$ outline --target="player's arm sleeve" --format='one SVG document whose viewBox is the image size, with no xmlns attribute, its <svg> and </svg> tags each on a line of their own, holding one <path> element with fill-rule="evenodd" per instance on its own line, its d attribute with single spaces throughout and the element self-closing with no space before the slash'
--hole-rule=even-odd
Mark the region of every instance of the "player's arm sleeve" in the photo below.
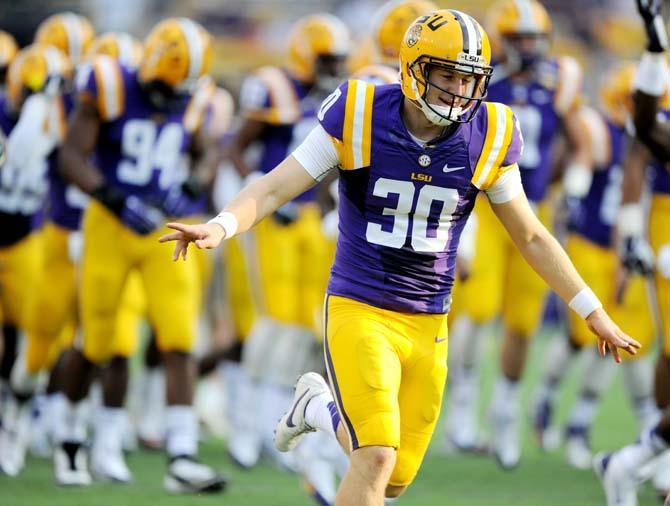
<svg viewBox="0 0 670 506">
<path fill-rule="evenodd" d="M 300 102 L 293 85 L 289 79 L 280 69 L 272 67 L 263 67 L 245 79 L 240 90 L 240 112 L 244 118 L 274 125 L 292 124 L 299 120 L 301 116 Z"/>
<path fill-rule="evenodd" d="M 332 139 L 322 126 L 318 124 L 305 139 L 294 151 L 292 155 L 316 181 L 320 181 L 325 178 L 328 173 L 339 166 L 339 155 L 333 143 Z"/>
<path fill-rule="evenodd" d="M 320 124 L 331 139 L 338 154 L 341 170 L 353 170 L 368 167 L 371 162 L 372 140 L 373 108 L 375 89 L 373 84 L 357 80 L 350 80 L 343 84 L 324 100 L 318 113 L 318 117 Z"/>
<path fill-rule="evenodd" d="M 497 204 L 504 203 L 513 199 L 523 191 L 519 169 L 517 164 L 523 149 L 523 138 L 516 118 L 509 107 L 498 103 L 486 103 L 487 124 L 485 129 L 483 146 L 479 155 L 472 179 L 472 183 L 478 188 L 486 193 L 490 201 Z"/>
<path fill-rule="evenodd" d="M 583 73 L 580 65 L 573 57 L 565 56 L 558 59 L 558 66 L 557 85 L 554 97 L 554 109 L 559 116 L 564 116 L 577 110 L 581 104 L 583 99 L 582 86 L 583 88 Z"/>
<path fill-rule="evenodd" d="M 108 56 L 97 56 L 88 64 L 77 72 L 75 83 L 79 100 L 91 103 L 97 111 L 100 118 L 103 122 L 113 121 L 122 114 L 125 104 L 125 92 L 122 72 L 118 62 Z"/>
</svg>

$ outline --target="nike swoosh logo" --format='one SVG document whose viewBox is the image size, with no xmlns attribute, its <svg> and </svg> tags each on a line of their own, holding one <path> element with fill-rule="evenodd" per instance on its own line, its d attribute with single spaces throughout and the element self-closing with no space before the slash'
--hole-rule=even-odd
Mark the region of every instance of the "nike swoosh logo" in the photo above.
<svg viewBox="0 0 670 506">
<path fill-rule="evenodd" d="M 436 336 L 435 339 L 435 343 L 439 343 L 442 342 L 447 341 L 448 337 L 440 338 L 438 337 L 440 336 Z"/>
<path fill-rule="evenodd" d="M 295 412 L 296 407 L 304 396 L 307 395 L 308 391 L 307 389 L 296 401 L 293 406 L 286 423 L 289 428 L 294 428 L 295 424 L 293 423 L 292 418 Z"/>
<path fill-rule="evenodd" d="M 465 167 L 464 166 L 456 167 L 448 167 L 448 164 L 445 164 L 444 168 L 443 166 L 443 173 L 448 173 L 465 169 Z"/>
</svg>

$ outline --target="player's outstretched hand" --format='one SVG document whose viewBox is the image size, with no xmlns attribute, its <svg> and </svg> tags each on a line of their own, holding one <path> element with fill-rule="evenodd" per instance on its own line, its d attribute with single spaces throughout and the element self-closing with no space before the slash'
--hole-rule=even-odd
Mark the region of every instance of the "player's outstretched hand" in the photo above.
<svg viewBox="0 0 670 506">
<path fill-rule="evenodd" d="M 176 241 L 173 257 L 174 261 L 178 260 L 181 254 L 183 260 L 186 260 L 189 243 L 193 242 L 200 249 L 211 249 L 217 247 L 223 239 L 225 234 L 223 229 L 219 224 L 210 223 L 190 225 L 186 224 L 173 222 L 167 224 L 167 227 L 177 231 L 164 235 L 158 239 L 162 243 L 172 241 Z"/>
<path fill-rule="evenodd" d="M 605 356 L 608 348 L 617 363 L 621 363 L 621 358 L 619 353 L 619 349 L 626 350 L 630 355 L 635 355 L 642 345 L 638 342 L 626 334 L 615 324 L 604 310 L 601 308 L 596 310 L 587 317 L 586 321 L 589 328 L 598 338 L 598 349 L 601 355 Z"/>
</svg>

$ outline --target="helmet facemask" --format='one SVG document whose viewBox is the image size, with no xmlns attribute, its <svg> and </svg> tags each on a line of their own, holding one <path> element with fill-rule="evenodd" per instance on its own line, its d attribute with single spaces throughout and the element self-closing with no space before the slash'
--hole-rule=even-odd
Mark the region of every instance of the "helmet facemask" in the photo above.
<svg viewBox="0 0 670 506">
<path fill-rule="evenodd" d="M 315 66 L 315 84 L 318 89 L 323 92 L 330 93 L 340 85 L 347 77 L 347 55 L 333 54 L 324 54 L 316 57 Z"/>
<path fill-rule="evenodd" d="M 525 71 L 530 69 L 545 58 L 549 49 L 549 37 L 543 33 L 520 33 L 518 34 L 510 34 L 503 36 L 502 41 L 506 57 L 508 67 L 515 71 Z"/>
<path fill-rule="evenodd" d="M 412 79 L 412 86 L 417 97 L 415 102 L 430 122 L 440 126 L 447 126 L 453 123 L 467 123 L 471 121 L 485 98 L 492 70 L 489 65 L 475 65 L 471 63 L 462 63 L 423 56 L 417 59 L 409 68 L 409 73 Z M 461 94 L 449 90 L 437 84 L 434 79 L 430 79 L 430 72 L 435 69 L 442 69 L 457 76 L 468 76 L 472 78 L 468 84 L 465 93 Z M 427 97 L 432 89 L 439 91 L 440 99 L 444 104 L 431 103 Z M 449 97 L 448 101 L 444 101 L 443 95 Z"/>
</svg>

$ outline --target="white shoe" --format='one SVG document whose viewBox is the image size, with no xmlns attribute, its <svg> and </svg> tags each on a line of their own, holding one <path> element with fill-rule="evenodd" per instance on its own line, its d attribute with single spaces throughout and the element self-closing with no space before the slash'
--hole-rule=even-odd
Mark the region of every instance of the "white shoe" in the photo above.
<svg viewBox="0 0 670 506">
<path fill-rule="evenodd" d="M 100 480 L 127 484 L 133 481 L 132 475 L 126 464 L 122 451 L 99 447 L 94 447 L 91 452 L 91 470 L 94 476 Z"/>
<path fill-rule="evenodd" d="M 494 407 L 490 415 L 491 423 L 491 447 L 497 462 L 505 470 L 511 470 L 519 465 L 521 454 L 521 447 L 519 435 L 520 425 L 519 415 L 511 412 L 505 413 L 497 412 Z"/>
<path fill-rule="evenodd" d="M 670 493 L 670 451 L 667 451 L 657 458 L 657 467 L 653 477 L 653 485 L 658 495 L 664 498 Z"/>
<path fill-rule="evenodd" d="M 54 471 L 56 483 L 62 486 L 86 486 L 91 484 L 91 478 L 88 469 L 86 452 L 81 443 L 73 442 L 64 442 L 54 448 Z"/>
<path fill-rule="evenodd" d="M 232 434 L 228 441 L 227 447 L 229 455 L 235 464 L 244 469 L 251 469 L 257 464 L 260 458 L 262 444 L 259 437 L 256 434 L 245 432 L 236 432 Z"/>
<path fill-rule="evenodd" d="M 166 490 L 171 493 L 215 493 L 223 491 L 227 483 L 225 477 L 208 466 L 199 462 L 191 457 L 185 456 L 173 458 L 168 467 L 168 471 L 164 479 L 163 485 Z"/>
<path fill-rule="evenodd" d="M 600 453 L 596 455 L 593 461 L 593 467 L 596 474 L 600 479 L 606 495 L 607 506 L 637 506 L 637 480 L 633 471 L 626 468 L 625 464 L 619 457 L 618 452 L 611 453 Z"/>
<path fill-rule="evenodd" d="M 565 446 L 566 458 L 567 463 L 572 467 L 581 470 L 587 470 L 592 467 L 593 457 L 586 431 L 577 431 L 569 428 L 567 434 Z"/>
<path fill-rule="evenodd" d="M 314 432 L 316 429 L 308 425 L 305 420 L 305 413 L 307 405 L 313 398 L 319 395 L 332 395 L 329 387 L 322 376 L 312 371 L 301 376 L 298 380 L 296 384 L 292 403 L 289 410 L 283 415 L 276 426 L 274 438 L 275 446 L 279 451 L 284 452 L 289 451 L 296 447 L 305 434 L 309 432 Z"/>
</svg>

